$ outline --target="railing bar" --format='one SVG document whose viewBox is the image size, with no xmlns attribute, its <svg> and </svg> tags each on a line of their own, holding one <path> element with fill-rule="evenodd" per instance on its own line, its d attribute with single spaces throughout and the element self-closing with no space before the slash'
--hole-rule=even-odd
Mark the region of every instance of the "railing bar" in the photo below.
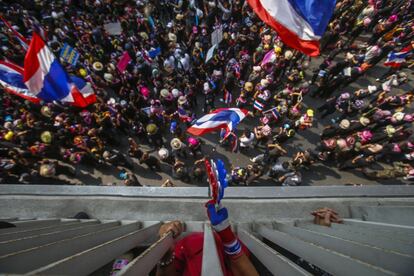
<svg viewBox="0 0 414 276">
<path fill-rule="evenodd" d="M 26 227 L 17 227 L 2 229 L 0 229 L 0 240 L 1 240 L 8 235 L 16 234 L 25 233 L 42 230 L 45 230 L 54 228 L 59 227 L 64 225 L 67 226 L 74 224 L 79 223 L 79 221 L 63 221 L 65 222 L 54 223 L 50 225 L 45 225 L 42 227 L 34 228 L 30 228 L 30 226 Z"/>
<path fill-rule="evenodd" d="M 312 275 L 300 267 L 289 260 L 262 242 L 251 234 L 244 230 L 238 231 L 238 235 L 241 240 L 247 247 L 267 269 L 275 275 Z"/>
<path fill-rule="evenodd" d="M 127 276 L 131 275 L 138 276 L 147 276 L 157 263 L 163 256 L 173 244 L 173 240 L 172 233 L 170 232 L 164 236 L 157 241 L 132 261 L 125 267 L 117 273 L 117 276 Z"/>
<path fill-rule="evenodd" d="M 62 275 L 70 271 L 71 274 L 76 275 L 87 275 L 111 261 L 115 259 L 119 256 L 135 247 L 139 246 L 143 242 L 156 235 L 161 223 L 159 223 L 143 229 L 137 230 L 89 249 L 66 258 L 43 267 L 30 272 L 26 275 L 47 274 Z"/>
<path fill-rule="evenodd" d="M 372 276 L 381 275 L 397 275 L 394 273 L 386 270 L 360 261 L 331 250 L 300 240 L 284 233 L 261 226 L 258 226 L 258 233 L 267 239 L 309 262 L 312 263 L 331 274 L 336 275 L 363 275 L 367 276 L 372 275 Z M 347 269 L 343 269 L 345 266 Z"/>
<path fill-rule="evenodd" d="M 203 246 L 202 267 L 202 271 L 201 276 L 215 275 L 219 276 L 224 274 L 223 273 L 217 250 L 215 239 L 213 235 L 212 229 L 210 223 L 204 223 L 204 239 Z"/>
<path fill-rule="evenodd" d="M 17 239 L 4 241 L 0 242 L 0 256 L 19 251 L 31 248 L 45 244 L 53 242 L 78 235 L 82 233 L 86 233 L 92 231 L 106 228 L 109 226 L 113 226 L 120 225 L 116 222 L 100 224 L 96 221 L 90 221 L 72 227 L 67 229 L 61 230 L 60 229 L 53 232 L 49 232 L 20 238 Z"/>
<path fill-rule="evenodd" d="M 335 237 L 321 233 L 279 223 L 275 223 L 276 227 L 278 230 L 305 241 L 319 245 L 327 249 L 335 251 L 371 264 L 404 275 L 409 271 L 414 271 L 414 258 L 409 256 L 390 252 L 379 248 Z"/>
</svg>

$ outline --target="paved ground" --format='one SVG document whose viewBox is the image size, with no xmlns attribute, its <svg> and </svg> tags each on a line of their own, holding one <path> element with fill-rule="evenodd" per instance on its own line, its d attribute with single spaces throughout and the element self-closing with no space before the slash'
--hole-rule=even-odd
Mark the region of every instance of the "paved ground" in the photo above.
<svg viewBox="0 0 414 276">
<path fill-rule="evenodd" d="M 312 167 L 310 171 L 303 171 L 303 185 L 334 185 L 357 184 L 369 185 L 380 184 L 388 184 L 392 185 L 401 184 L 406 184 L 408 183 L 400 179 L 379 182 L 366 179 L 362 174 L 354 170 L 348 171 L 340 171 L 332 164 L 326 164 L 318 163 Z M 316 123 L 313 128 L 303 131 L 297 133 L 295 137 L 283 146 L 288 150 L 288 157 L 284 159 L 290 159 L 293 153 L 301 149 L 313 148 L 320 141 L 319 136 L 324 126 L 330 123 L 331 118 L 335 118 L 337 114 L 330 115 L 322 121 L 316 112 Z M 218 133 L 207 135 L 202 138 L 205 142 L 203 149 L 210 157 L 217 158 L 221 158 L 226 164 L 229 169 L 229 163 L 240 166 L 245 166 L 250 163 L 249 158 L 259 153 L 257 150 L 251 149 L 245 154 L 229 152 L 217 145 L 218 137 Z M 109 167 L 99 170 L 88 168 L 82 168 L 79 180 L 69 179 L 73 184 L 95 185 L 122 185 L 121 181 L 118 177 L 120 170 L 112 167 Z M 160 186 L 166 179 L 171 178 L 171 168 L 163 164 L 162 172 L 152 172 L 144 166 L 140 166 L 136 160 L 134 160 L 135 165 L 133 171 L 143 185 L 154 186 Z M 342 90 L 352 92 L 359 88 L 365 88 L 370 84 L 378 85 L 375 79 L 383 73 L 386 69 L 381 66 L 381 61 L 375 68 L 370 70 L 367 75 L 360 78 L 357 82 Z M 414 90 L 413 81 L 414 77 L 411 71 L 407 71 L 410 81 L 398 89 L 394 89 L 393 93 L 410 90 Z M 321 105 L 324 101 L 306 96 L 304 100 L 305 104 L 309 107 L 316 108 Z M 239 129 L 243 129 L 247 127 L 253 129 L 256 119 L 250 118 L 246 118 L 244 122 L 240 125 Z M 308 71 L 308 79 L 310 78 L 313 68 L 319 66 L 322 58 L 313 58 Z M 203 186 L 208 185 L 205 183 L 183 183 L 180 181 L 172 179 L 173 183 L 179 186 Z M 265 185 L 270 186 L 276 184 L 265 177 L 253 185 Z M 185 161 L 190 164 L 195 161 L 190 159 Z M 224 104 L 217 101 L 217 108 Z M 336 58 L 342 59 L 344 55 L 340 55 Z M 339 94 L 342 91 L 336 91 L 335 95 Z M 122 141 L 126 137 L 119 137 Z M 200 111 L 199 115 L 203 115 Z"/>
</svg>

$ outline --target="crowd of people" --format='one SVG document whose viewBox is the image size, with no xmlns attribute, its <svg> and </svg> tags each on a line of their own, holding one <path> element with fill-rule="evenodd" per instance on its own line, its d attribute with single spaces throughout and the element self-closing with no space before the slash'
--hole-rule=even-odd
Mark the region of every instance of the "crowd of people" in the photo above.
<svg viewBox="0 0 414 276">
<path fill-rule="evenodd" d="M 412 134 L 413 111 L 411 107 L 414 92 L 401 90 L 412 78 L 414 38 L 414 1 L 372 0 L 339 0 L 327 30 L 321 41 L 322 62 L 312 71 L 316 60 L 284 45 L 278 34 L 259 20 L 246 1 L 236 0 L 115 1 L 107 0 L 90 0 L 54 1 L 34 0 L 9 3 L 0 2 L 1 15 L 25 37 L 30 37 L 35 21 L 44 29 L 49 47 L 58 58 L 64 44 L 72 45 L 79 53 L 79 59 L 75 65 L 61 61 L 67 71 L 90 82 L 97 96 L 97 102 L 82 109 L 58 102 L 35 104 L 2 91 L 0 117 L 0 183 L 64 183 L 61 173 L 72 179 L 82 176 L 81 166 L 103 171 L 113 166 L 119 170 L 119 185 L 141 186 L 134 169 L 139 165 L 154 171 L 163 171 L 173 178 L 162 186 L 173 186 L 174 178 L 192 184 L 207 184 L 203 159 L 215 157 L 206 155 L 204 139 L 188 135 L 185 131 L 195 119 L 218 107 L 239 107 L 249 110 L 248 127 L 217 138 L 217 144 L 239 154 L 258 153 L 247 167 L 229 164 L 229 180 L 232 185 L 250 185 L 265 176 L 274 180 L 276 185 L 302 185 L 302 172 L 319 162 L 364 174 L 369 179 L 414 179 L 414 138 Z M 325 126 L 315 148 L 299 149 L 290 157 L 285 147 L 299 132 L 305 132 L 319 124 L 328 115 L 331 123 Z M 23 65 L 25 51 L 4 23 L 1 27 L 1 59 Z M 409 48 L 410 54 L 397 66 L 388 67 L 385 73 L 372 83 L 364 82 L 365 88 L 353 90 L 350 85 L 384 64 L 387 54 Z M 126 52 L 132 58 L 124 71 L 118 70 L 117 63 Z M 111 34 L 105 25 L 120 22 L 121 34 Z M 323 102 L 316 106 L 306 105 L 307 99 L 320 98 L 311 102 Z M 212 45 L 212 33 L 217 44 Z"/>
</svg>

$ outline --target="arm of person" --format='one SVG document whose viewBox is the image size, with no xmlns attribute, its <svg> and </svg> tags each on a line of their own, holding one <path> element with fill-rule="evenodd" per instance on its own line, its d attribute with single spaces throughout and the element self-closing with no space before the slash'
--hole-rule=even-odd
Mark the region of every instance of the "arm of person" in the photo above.
<svg viewBox="0 0 414 276">
<path fill-rule="evenodd" d="M 176 271 L 173 260 L 175 259 L 174 252 L 174 247 L 171 247 L 165 254 L 161 259 L 157 266 L 156 276 L 177 276 L 182 275 Z M 179 221 L 174 221 L 167 223 L 163 224 L 160 228 L 159 233 L 160 238 L 166 235 L 170 232 L 172 232 L 174 238 L 178 237 L 182 233 L 183 229 L 183 224 Z M 165 263 L 167 265 L 161 265 Z"/>
<path fill-rule="evenodd" d="M 235 259 L 231 259 L 230 264 L 230 268 L 234 276 L 254 276 L 259 275 L 255 268 L 246 254 L 243 253 L 239 258 Z"/>
</svg>

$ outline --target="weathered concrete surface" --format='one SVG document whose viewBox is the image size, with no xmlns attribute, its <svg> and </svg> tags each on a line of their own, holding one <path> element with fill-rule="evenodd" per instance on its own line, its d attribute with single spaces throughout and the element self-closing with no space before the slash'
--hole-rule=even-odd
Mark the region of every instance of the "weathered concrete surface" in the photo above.
<svg viewBox="0 0 414 276">
<path fill-rule="evenodd" d="M 140 198 L 101 196 L 36 196 L 11 195 L 7 196 L 0 196 L 0 218 L 16 217 L 21 218 L 62 218 L 74 216 L 78 212 L 83 211 L 89 214 L 92 218 L 101 219 L 132 220 L 149 221 L 169 220 L 202 221 L 207 219 L 204 206 L 206 199 L 177 199 L 155 198 Z M 350 206 L 357 206 L 414 206 L 414 198 L 326 198 L 322 199 L 226 199 L 222 202 L 228 208 L 231 220 L 235 222 L 273 221 L 279 218 L 310 218 L 310 212 L 321 207 L 329 207 L 337 210 L 342 217 L 347 218 L 351 217 Z M 408 207 L 406 211 L 412 211 Z"/>
</svg>

